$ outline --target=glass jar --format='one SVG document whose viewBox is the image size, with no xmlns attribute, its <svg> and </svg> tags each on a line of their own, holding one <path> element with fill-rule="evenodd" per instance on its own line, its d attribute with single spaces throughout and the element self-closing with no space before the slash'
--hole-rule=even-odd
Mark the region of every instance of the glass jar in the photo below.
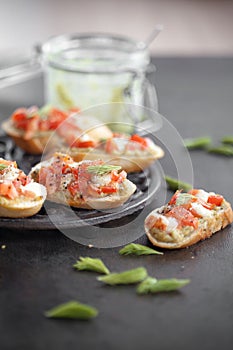
<svg viewBox="0 0 233 350">
<path fill-rule="evenodd" d="M 42 45 L 42 59 L 45 75 L 45 94 L 46 102 L 62 108 L 78 107 L 82 110 L 101 104 L 108 104 L 105 110 L 106 115 L 100 116 L 106 123 L 106 117 L 108 122 L 122 119 L 117 110 L 117 103 L 130 103 L 135 105 L 146 106 L 154 110 L 158 108 L 156 92 L 154 86 L 149 81 L 148 76 L 156 69 L 151 63 L 148 49 L 139 42 L 123 36 L 115 36 L 104 34 L 74 34 L 53 37 Z"/>
<path fill-rule="evenodd" d="M 24 81 L 43 71 L 44 75 L 44 95 L 46 103 L 66 109 L 78 106 L 82 111 L 89 110 L 91 114 L 106 123 L 118 122 L 122 124 L 127 122 L 127 114 L 124 110 L 126 106 L 145 106 L 156 112 L 158 108 L 157 97 L 155 87 L 149 80 L 150 75 L 155 71 L 155 66 L 151 63 L 149 51 L 145 44 L 124 36 L 105 34 L 93 34 L 87 33 L 56 36 L 26 53 L 5 55 L 4 59 L 0 58 L 0 88 Z M 147 118 L 137 109 L 131 107 L 129 122 L 136 124 Z"/>
</svg>

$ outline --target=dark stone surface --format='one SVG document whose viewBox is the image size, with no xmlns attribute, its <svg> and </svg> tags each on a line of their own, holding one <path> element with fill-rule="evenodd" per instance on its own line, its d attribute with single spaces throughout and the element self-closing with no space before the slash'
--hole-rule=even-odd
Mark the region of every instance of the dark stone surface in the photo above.
<svg viewBox="0 0 233 350">
<path fill-rule="evenodd" d="M 4 350 L 85 349 L 158 349 L 162 350 L 175 349 L 205 349 L 215 350 L 232 348 L 233 336 L 233 249 L 232 226 L 208 239 L 189 248 L 175 251 L 165 251 L 163 256 L 133 257 L 123 257 L 118 255 L 118 248 L 101 249 L 85 247 L 69 239 L 58 231 L 27 231 L 0 229 L 0 245 L 6 245 L 6 249 L 0 249 L 0 347 Z M 155 78 L 159 97 L 160 112 L 171 121 L 183 137 L 210 135 L 216 144 L 223 135 L 233 133 L 233 60 L 228 58 L 158 58 L 154 60 L 157 67 Z M 111 271 L 119 271 L 140 266 L 147 267 L 149 275 L 161 278 L 191 278 L 191 283 L 179 292 L 162 294 L 151 296 L 137 296 L 134 286 L 118 287 L 107 287 L 98 282 L 95 273 L 73 271 L 72 265 L 79 256 L 101 257 Z M 194 173 L 194 186 L 221 193 L 233 204 L 232 176 L 233 172 L 233 159 L 208 154 L 202 151 L 192 151 L 191 156 Z M 20 105 L 43 104 L 42 79 L 32 81 L 0 91 L 0 114 L 1 120 Z M 58 320 L 50 320 L 43 317 L 43 312 L 55 305 L 72 299 L 91 304 L 99 309 L 99 317 L 89 322 Z M 169 158 L 165 157 L 161 162 L 164 172 L 170 174 L 174 171 Z M 136 229 L 141 230 L 143 236 L 137 241 L 150 246 L 143 232 L 143 222 Z M 152 205 L 158 205 L 159 196 Z"/>
</svg>

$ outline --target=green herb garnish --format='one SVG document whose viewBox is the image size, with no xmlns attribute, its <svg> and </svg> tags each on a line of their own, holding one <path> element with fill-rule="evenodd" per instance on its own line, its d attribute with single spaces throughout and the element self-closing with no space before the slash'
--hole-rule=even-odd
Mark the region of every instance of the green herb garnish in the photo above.
<svg viewBox="0 0 233 350">
<path fill-rule="evenodd" d="M 145 280 L 140 283 L 137 288 L 137 293 L 140 294 L 145 294 L 150 292 L 152 287 L 157 283 L 157 279 L 152 277 L 148 276 Z"/>
<path fill-rule="evenodd" d="M 0 170 L 3 170 L 8 167 L 6 164 L 0 163 Z"/>
<path fill-rule="evenodd" d="M 224 144 L 228 144 L 233 145 L 233 136 L 229 135 L 230 136 L 226 136 L 221 139 L 221 142 Z"/>
<path fill-rule="evenodd" d="M 87 320 L 96 317 L 98 314 L 98 310 L 95 308 L 91 306 L 74 301 L 70 301 L 70 302 L 65 303 L 57 306 L 45 312 L 45 316 L 49 318 L 59 318 L 78 319 Z"/>
<path fill-rule="evenodd" d="M 178 279 L 174 278 L 170 279 L 165 279 L 157 280 L 154 278 L 149 277 L 146 279 L 141 283 L 139 285 L 137 288 L 137 293 L 140 294 L 164 292 L 174 291 L 181 288 L 191 282 L 190 281 L 189 279 Z"/>
<path fill-rule="evenodd" d="M 139 244 L 131 243 L 122 248 L 119 252 L 120 255 L 136 255 L 138 256 L 143 255 L 147 255 L 158 254 L 163 255 L 163 253 L 155 250 L 146 246 Z"/>
<path fill-rule="evenodd" d="M 210 148 L 208 150 L 209 153 L 211 153 L 227 156 L 233 156 L 233 147 L 229 145 L 222 145 L 222 146 Z"/>
<path fill-rule="evenodd" d="M 94 173 L 99 175 L 103 175 L 112 171 L 117 171 L 121 169 L 121 166 L 110 165 L 104 164 L 106 165 L 97 165 L 89 166 L 87 167 L 87 171 L 90 173 Z"/>
<path fill-rule="evenodd" d="M 140 267 L 135 269 L 125 271 L 120 273 L 112 273 L 106 276 L 102 276 L 98 277 L 98 280 L 110 285 L 127 284 L 132 284 L 140 282 L 146 278 L 147 276 L 147 271 L 144 267 Z"/>
<path fill-rule="evenodd" d="M 80 257 L 78 262 L 72 266 L 75 268 L 79 270 L 85 270 L 92 271 L 105 274 L 109 274 L 110 272 L 101 259 L 96 258 L 84 257 Z"/>
<path fill-rule="evenodd" d="M 171 177 L 169 176 L 165 176 L 165 179 L 169 189 L 175 191 L 179 189 L 183 189 L 185 191 L 190 191 L 188 190 L 192 189 L 192 185 L 190 184 Z"/>
<path fill-rule="evenodd" d="M 211 139 L 210 137 L 199 137 L 197 138 L 192 138 L 186 139 L 185 138 L 184 143 L 187 149 L 191 150 L 194 149 L 203 149 L 210 145 L 212 140 Z"/>
</svg>

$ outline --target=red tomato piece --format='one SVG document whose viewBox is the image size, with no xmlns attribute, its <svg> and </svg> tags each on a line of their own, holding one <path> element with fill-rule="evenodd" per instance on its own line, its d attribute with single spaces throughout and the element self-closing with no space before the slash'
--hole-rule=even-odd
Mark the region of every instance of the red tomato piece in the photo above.
<svg viewBox="0 0 233 350">
<path fill-rule="evenodd" d="M 167 213 L 166 212 L 166 216 L 170 216 L 175 218 L 179 223 L 182 226 L 191 226 L 195 228 L 193 229 L 197 229 L 198 225 L 198 218 L 194 216 L 191 212 L 182 206 L 178 206 L 173 208 Z"/>
<path fill-rule="evenodd" d="M 51 108 L 48 114 L 49 128 L 51 130 L 55 130 L 69 115 L 68 113 L 57 108 Z"/>
<path fill-rule="evenodd" d="M 144 138 L 139 136 L 140 135 L 135 134 L 131 136 L 130 141 L 133 141 L 138 143 L 142 145 L 143 147 L 147 147 L 147 142 Z"/>
<path fill-rule="evenodd" d="M 84 148 L 94 148 L 96 145 L 97 144 L 93 141 L 91 140 L 85 141 L 78 140 L 74 141 L 71 145 L 71 147 Z"/>
<path fill-rule="evenodd" d="M 14 199 L 18 197 L 19 195 L 14 185 L 12 184 L 14 183 L 2 182 L 4 183 L 0 183 L 0 195 L 8 197 L 10 199 Z"/>
<path fill-rule="evenodd" d="M 68 185 L 68 189 L 71 195 L 74 197 L 79 190 L 79 185 L 78 181 L 73 181 Z"/>
<path fill-rule="evenodd" d="M 194 196 L 196 196 L 198 194 L 199 190 L 197 189 L 192 189 L 188 191 L 188 193 Z"/>
<path fill-rule="evenodd" d="M 119 178 L 119 173 L 118 175 L 117 171 L 112 171 L 111 174 L 111 180 L 114 182 L 118 182 Z"/>
<path fill-rule="evenodd" d="M 223 201 L 223 196 L 219 195 L 210 195 L 208 198 L 208 203 L 218 206 L 222 206 L 221 205 Z"/>
<path fill-rule="evenodd" d="M 182 191 L 183 190 L 177 190 L 171 198 L 168 204 L 171 205 L 177 204 L 176 203 L 177 198 Z"/>
<path fill-rule="evenodd" d="M 102 186 L 101 188 L 101 192 L 107 194 L 116 193 L 117 191 L 117 189 L 115 187 L 111 186 Z"/>
</svg>

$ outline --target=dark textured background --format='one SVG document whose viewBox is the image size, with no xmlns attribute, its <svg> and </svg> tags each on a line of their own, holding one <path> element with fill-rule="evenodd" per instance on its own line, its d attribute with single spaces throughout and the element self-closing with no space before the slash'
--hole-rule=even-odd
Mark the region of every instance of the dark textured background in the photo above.
<svg viewBox="0 0 233 350">
<path fill-rule="evenodd" d="M 187 249 L 175 251 L 165 251 L 163 256 L 133 257 L 122 257 L 118 255 L 118 248 L 106 249 L 88 248 L 72 241 L 57 231 L 41 232 L 0 230 L 0 245 L 5 244 L 7 249 L 0 251 L 0 343 L 3 350 L 22 349 L 27 350 L 58 349 L 155 349 L 231 349 L 233 340 L 233 248 L 232 227 L 228 227 L 208 240 L 197 244 Z M 183 137 L 206 135 L 212 136 L 216 144 L 224 134 L 233 134 L 233 60 L 229 58 L 157 58 L 155 62 L 157 69 L 154 81 L 157 87 L 161 113 L 172 122 Z M 77 272 L 72 269 L 73 264 L 79 256 L 101 257 L 111 271 L 119 271 L 145 265 L 150 275 L 160 278 L 191 278 L 191 283 L 179 292 L 148 296 L 140 296 L 136 295 L 134 286 L 118 287 L 107 287 L 97 281 L 95 273 Z M 193 151 L 191 155 L 194 172 L 195 186 L 222 193 L 233 204 L 232 176 L 233 172 L 233 159 L 208 154 L 202 151 Z M 2 120 L 19 105 L 43 104 L 42 87 L 42 79 L 38 79 L 0 91 L 0 116 Z M 89 322 L 57 320 L 48 320 L 43 315 L 44 310 L 73 298 L 99 308 L 99 317 Z M 173 170 L 166 156 L 161 162 L 164 171 L 170 174 Z M 143 234 L 139 242 L 150 245 Z M 143 233 L 143 223 L 138 229 Z"/>
</svg>

